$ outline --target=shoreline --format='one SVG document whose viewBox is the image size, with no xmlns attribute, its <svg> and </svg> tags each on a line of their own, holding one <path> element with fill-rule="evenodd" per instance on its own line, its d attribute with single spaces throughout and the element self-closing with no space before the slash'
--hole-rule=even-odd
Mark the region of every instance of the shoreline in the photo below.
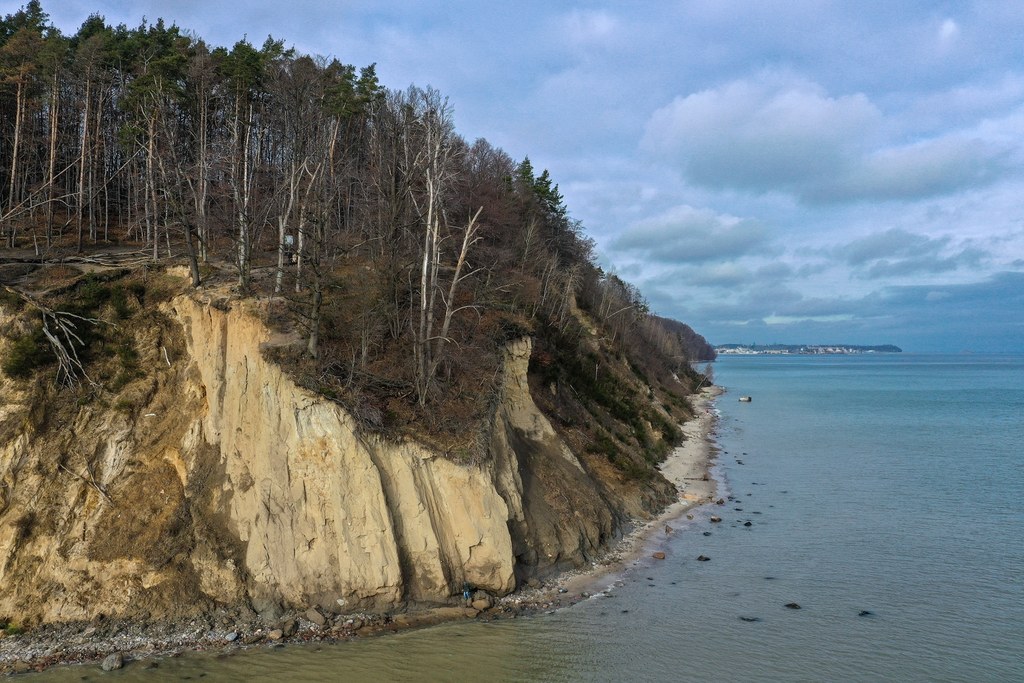
<svg viewBox="0 0 1024 683">
<path fill-rule="evenodd" d="M 24 635 L 0 637 L 0 676 L 40 671 L 59 666 L 94 666 L 117 655 L 144 668 L 158 667 L 158 660 L 187 653 L 218 650 L 231 655 L 251 648 L 315 642 L 336 643 L 455 620 L 474 618 L 493 620 L 526 617 L 568 607 L 608 590 L 629 571 L 665 559 L 662 550 L 676 530 L 672 525 L 693 520 L 692 510 L 714 503 L 720 484 L 710 471 L 719 453 L 713 439 L 718 418 L 713 403 L 725 390 L 713 385 L 690 397 L 696 417 L 680 425 L 685 439 L 658 468 L 679 491 L 677 500 L 650 521 L 639 522 L 589 567 L 567 571 L 543 581 L 538 588 L 523 588 L 496 600 L 485 610 L 451 606 L 397 614 L 350 614 L 337 616 L 307 613 L 268 623 L 249 610 L 231 608 L 187 619 L 147 622 L 112 619 L 91 622 L 46 625 Z"/>
<path fill-rule="evenodd" d="M 588 569 L 571 570 L 547 580 L 541 588 L 519 590 L 497 601 L 521 605 L 532 602 L 531 609 L 556 609 L 569 606 L 596 593 L 604 591 L 622 575 L 643 564 L 662 561 L 652 555 L 666 545 L 669 537 L 683 530 L 674 528 L 672 524 L 689 523 L 693 518 L 692 510 L 714 503 L 721 483 L 714 478 L 711 469 L 719 454 L 714 438 L 719 416 L 714 411 L 714 401 L 726 391 L 714 384 L 691 397 L 696 417 L 681 425 L 685 441 L 673 450 L 659 468 L 662 474 L 679 489 L 678 499 L 653 519 L 636 525 Z M 564 596 L 572 596 L 574 603 L 562 604 Z"/>
</svg>

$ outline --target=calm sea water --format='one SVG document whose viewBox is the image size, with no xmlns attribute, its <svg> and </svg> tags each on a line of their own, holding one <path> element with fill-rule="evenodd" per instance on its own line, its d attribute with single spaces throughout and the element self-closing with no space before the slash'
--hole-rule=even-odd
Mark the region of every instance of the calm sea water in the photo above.
<svg viewBox="0 0 1024 683">
<path fill-rule="evenodd" d="M 715 364 L 716 382 L 729 390 L 719 401 L 721 454 L 716 470 L 733 502 L 696 511 L 696 519 L 665 539 L 666 561 L 641 560 L 607 593 L 551 615 L 515 621 L 458 623 L 341 645 L 252 651 L 225 658 L 197 655 L 162 661 L 155 671 L 131 665 L 116 678 L 154 681 L 204 677 L 213 680 L 641 681 L 749 680 L 758 681 L 1024 681 L 1024 356 L 946 356 L 900 354 L 835 357 L 725 357 Z M 50 671 L 38 680 L 108 679 L 94 666 Z M 709 514 L 721 514 L 723 523 L 711 524 Z M 738 403 L 737 397 L 750 394 L 752 403 Z"/>
</svg>

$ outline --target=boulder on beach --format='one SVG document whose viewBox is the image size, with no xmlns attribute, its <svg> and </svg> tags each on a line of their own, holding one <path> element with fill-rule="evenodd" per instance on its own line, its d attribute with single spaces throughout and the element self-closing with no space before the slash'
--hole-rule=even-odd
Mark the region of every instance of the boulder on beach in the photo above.
<svg viewBox="0 0 1024 683">
<path fill-rule="evenodd" d="M 307 620 L 316 625 L 322 627 L 326 624 L 327 620 L 324 614 L 316 607 L 311 607 L 305 612 L 304 616 Z"/>
<path fill-rule="evenodd" d="M 107 656 L 101 663 L 101 669 L 104 671 L 112 671 L 121 669 L 124 665 L 124 661 L 123 654 L 118 651 Z"/>
</svg>

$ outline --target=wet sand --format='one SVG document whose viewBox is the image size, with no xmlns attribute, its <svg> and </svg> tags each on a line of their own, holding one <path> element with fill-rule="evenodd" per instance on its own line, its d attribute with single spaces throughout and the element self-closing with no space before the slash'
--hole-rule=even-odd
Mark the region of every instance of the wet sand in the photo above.
<svg viewBox="0 0 1024 683">
<path fill-rule="evenodd" d="M 538 589 L 523 589 L 504 598 L 498 602 L 529 608 L 559 608 L 603 590 L 631 568 L 659 561 L 651 556 L 665 545 L 668 538 L 695 508 L 715 501 L 718 484 L 709 472 L 718 453 L 713 440 L 718 417 L 714 410 L 714 401 L 724 390 L 712 385 L 691 398 L 696 417 L 681 426 L 685 441 L 672 452 L 660 466 L 661 473 L 678 488 L 678 500 L 651 521 L 640 524 L 622 538 L 619 543 L 589 569 L 572 570 L 546 581 Z"/>
</svg>

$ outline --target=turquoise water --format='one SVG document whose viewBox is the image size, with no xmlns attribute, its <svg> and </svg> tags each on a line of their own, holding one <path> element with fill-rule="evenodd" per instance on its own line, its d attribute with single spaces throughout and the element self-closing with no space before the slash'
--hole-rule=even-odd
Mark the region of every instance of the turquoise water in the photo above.
<svg viewBox="0 0 1024 683">
<path fill-rule="evenodd" d="M 263 650 L 222 658 L 202 654 L 164 661 L 152 672 L 133 665 L 116 675 L 122 679 L 309 680 L 697 681 L 705 680 L 808 681 L 1024 681 L 1024 463 L 1024 356 L 893 355 L 824 357 L 725 357 L 715 364 L 716 382 L 729 390 L 718 402 L 720 455 L 716 471 L 734 502 L 697 510 L 696 519 L 665 540 L 665 561 L 641 560 L 609 592 L 557 613 L 516 621 L 459 623 L 340 645 Z M 108 678 L 93 667 L 48 672 L 39 679 L 72 680 Z M 725 518 L 719 525 L 707 520 L 712 512 Z M 750 394 L 752 403 L 738 403 L 737 396 Z"/>
</svg>

